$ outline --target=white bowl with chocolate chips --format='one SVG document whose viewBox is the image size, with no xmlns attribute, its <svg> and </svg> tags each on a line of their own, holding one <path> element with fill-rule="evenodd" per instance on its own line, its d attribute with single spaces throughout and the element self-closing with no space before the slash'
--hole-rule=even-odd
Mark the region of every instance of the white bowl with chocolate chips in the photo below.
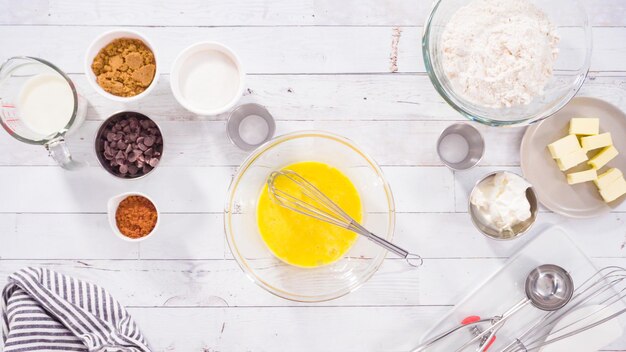
<svg viewBox="0 0 626 352">
<path fill-rule="evenodd" d="M 95 149 L 98 160 L 105 170 L 117 177 L 127 179 L 136 179 L 144 176 L 151 172 L 158 164 L 162 156 L 163 150 L 163 137 L 160 129 L 154 121 L 141 113 L 129 111 L 124 111 L 115 114 L 105 120 L 96 133 L 95 142 Z"/>
</svg>

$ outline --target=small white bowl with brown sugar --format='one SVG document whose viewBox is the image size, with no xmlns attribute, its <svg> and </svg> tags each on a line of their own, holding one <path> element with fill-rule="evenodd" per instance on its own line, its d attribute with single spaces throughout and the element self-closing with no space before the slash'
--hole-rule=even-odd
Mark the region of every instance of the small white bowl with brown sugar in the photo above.
<svg viewBox="0 0 626 352">
<path fill-rule="evenodd" d="M 154 235 L 158 227 L 160 220 L 160 214 L 154 201 L 145 194 L 137 192 L 128 192 L 120 194 L 109 199 L 107 206 L 109 223 L 114 233 L 120 238 L 126 241 L 133 242 L 137 242 L 142 241 Z"/>
<path fill-rule="evenodd" d="M 126 103 L 139 100 L 149 94 L 157 84 L 160 70 L 160 66 L 157 60 L 157 54 L 154 46 L 146 36 L 136 31 L 128 29 L 117 29 L 103 33 L 94 40 L 87 50 L 84 63 L 85 74 L 90 85 L 101 95 L 111 100 Z"/>
</svg>

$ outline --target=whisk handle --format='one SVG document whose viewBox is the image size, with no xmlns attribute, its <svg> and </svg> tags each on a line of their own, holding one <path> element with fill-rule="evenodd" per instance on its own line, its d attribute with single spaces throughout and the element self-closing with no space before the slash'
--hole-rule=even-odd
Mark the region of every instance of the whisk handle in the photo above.
<svg viewBox="0 0 626 352">
<path fill-rule="evenodd" d="M 413 267 L 420 267 L 423 263 L 423 258 L 416 254 L 411 253 L 404 249 L 388 241 L 369 231 L 364 227 L 355 221 L 351 221 L 347 228 L 365 237 L 371 241 L 393 253 L 400 257 L 405 259 L 408 264 Z"/>
<path fill-rule="evenodd" d="M 363 230 L 358 232 L 373 242 L 381 246 L 386 249 L 403 258 L 407 258 L 409 252 L 402 248 L 382 238 L 377 235 L 370 232 L 365 229 L 361 229 Z"/>
</svg>

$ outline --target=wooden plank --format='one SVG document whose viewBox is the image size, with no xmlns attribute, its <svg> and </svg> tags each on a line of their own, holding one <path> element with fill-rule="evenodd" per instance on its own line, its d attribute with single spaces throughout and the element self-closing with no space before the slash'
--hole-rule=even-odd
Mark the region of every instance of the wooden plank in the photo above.
<svg viewBox="0 0 626 352">
<path fill-rule="evenodd" d="M 331 352 L 406 351 L 416 347 L 424 334 L 449 311 L 450 307 L 383 307 L 361 308 L 332 307 L 312 309 L 304 308 L 292 308 L 288 310 L 277 308 L 195 308 L 178 310 L 162 308 L 155 309 L 145 308 L 131 308 L 130 312 L 140 325 L 152 344 L 155 352 L 176 351 L 194 352 L 221 351 L 327 351 Z M 626 342 L 622 340 L 608 347 L 605 351 L 625 351 Z M 371 319 L 363 317 L 376 317 Z"/>
<path fill-rule="evenodd" d="M 341 307 L 319 308 L 204 308 L 170 309 L 133 308 L 129 310 L 150 341 L 155 352 L 267 351 L 275 352 L 290 351 L 366 352 L 373 351 L 407 351 L 417 346 L 422 335 L 451 308 L 449 307 L 377 307 L 359 308 Z"/>
<path fill-rule="evenodd" d="M 557 214 L 549 213 L 541 213 L 538 217 L 537 222 L 529 232 L 520 238 L 513 241 L 494 241 L 487 238 L 474 228 L 468 213 L 440 214 L 435 213 L 407 214 L 398 214 L 394 242 L 427 258 L 499 258 L 509 257 L 525 244 L 539 236 L 543 231 L 552 226 L 559 226 L 564 229 L 586 254 L 594 258 L 606 257 L 619 258 L 626 258 L 626 235 L 624 231 L 626 220 L 621 213 L 608 214 L 599 218 L 576 220 L 566 218 Z"/>
<path fill-rule="evenodd" d="M 0 202 L 0 212 L 48 212 L 61 213 L 70 212 L 77 213 L 106 212 L 106 204 L 109 198 L 121 193 L 135 191 L 146 193 L 152 197 L 161 212 L 220 212 L 223 208 L 224 193 L 228 186 L 233 169 L 226 167 L 215 168 L 197 167 L 155 168 L 154 173 L 143 179 L 130 181 L 115 178 L 98 167 L 87 167 L 71 173 L 56 167 L 0 167 L 0 179 L 9 181 L 14 180 L 10 187 L 3 190 L 3 196 Z"/>
<path fill-rule="evenodd" d="M 69 172 L 57 167 L 0 167 L 0 180 L 19 180 L 3 191 L 3 196 L 0 200 L 0 212 L 41 212 L 64 213 L 106 212 L 106 202 L 111 197 L 124 192 L 135 191 L 144 192 L 152 197 L 161 212 L 222 212 L 229 183 L 234 169 L 229 167 L 160 167 L 146 178 L 131 181 L 114 178 L 98 167 L 89 167 L 76 171 Z M 399 211 L 423 212 L 428 211 L 454 211 L 452 176 L 448 170 L 440 167 L 425 167 L 423 168 L 408 168 L 403 172 L 399 169 L 385 169 L 390 183 L 396 185 L 397 201 L 396 206 Z M 424 200 L 416 203 L 411 199 L 419 199 Z"/>
<path fill-rule="evenodd" d="M 181 259 L 224 259 L 224 240 L 221 214 L 161 214 L 161 222 L 158 231 L 153 237 L 138 244 L 123 241 L 116 237 L 110 228 L 107 215 L 103 213 L 94 214 L 77 213 L 73 214 L 0 214 L 0 259 L 69 259 L 133 259 L 142 258 Z"/>
<path fill-rule="evenodd" d="M 227 250 L 223 222 L 223 214 L 162 214 L 162 221 L 159 225 L 158 236 L 139 243 L 140 258 L 145 259 L 220 259 L 225 258 Z"/>
<path fill-rule="evenodd" d="M 272 114 L 276 120 L 316 120 L 379 120 L 383 121 L 408 120 L 434 120 L 467 121 L 462 115 L 451 108 L 433 88 L 426 74 L 386 74 L 382 75 L 370 74 L 357 74 L 353 75 L 249 75 L 246 84 L 248 88 L 239 104 L 256 103 L 264 105 Z M 169 84 L 169 75 L 162 75 L 152 93 L 140 101 L 131 105 L 110 101 L 93 90 L 83 74 L 70 75 L 81 93 L 90 103 L 86 119 L 100 121 L 117 112 L 130 108 L 141 112 L 159 121 L 195 121 L 200 119 L 217 120 L 227 120 L 228 113 L 208 118 L 202 118 L 188 111 L 178 104 L 172 95 Z M 626 92 L 626 76 L 600 76 L 593 72 L 586 81 L 578 95 L 595 96 L 608 101 L 626 111 L 626 102 L 622 97 Z"/>
<path fill-rule="evenodd" d="M 208 28 L 186 27 L 167 28 L 163 27 L 142 27 L 136 29 L 152 40 L 156 49 L 157 63 L 161 68 L 161 73 L 169 73 L 174 59 L 183 49 L 195 42 L 213 40 L 222 42 L 232 48 L 240 57 L 246 73 L 314 73 L 389 72 L 389 58 L 392 29 L 384 27 L 212 27 Z M 4 50 L 0 55 L 0 60 L 16 55 L 29 55 L 48 59 L 70 73 L 82 73 L 84 69 L 84 53 L 89 45 L 99 34 L 114 28 L 112 27 L 19 26 L 3 26 L 3 35 L 0 39 L 0 47 L 14 48 L 9 52 Z M 65 38 L 62 46 L 57 45 L 58 38 Z M 414 45 L 411 52 L 419 51 L 418 45 Z M 422 65 L 416 62 L 412 66 L 416 68 Z"/>
<path fill-rule="evenodd" d="M 139 26 L 263 26 L 286 25 L 374 25 L 403 24 L 410 25 L 422 20 L 431 7 L 428 2 L 394 1 L 386 1 L 382 2 L 373 0 L 361 1 L 337 2 L 329 0 L 318 1 L 308 0 L 295 2 L 287 0 L 280 0 L 269 2 L 260 0 L 231 2 L 186 0 L 173 3 L 166 2 L 142 1 L 125 2 L 120 0 L 106 1 L 95 1 L 83 4 L 67 0 L 40 1 L 30 0 L 5 6 L 10 10 L 0 18 L 0 24 L 65 24 Z M 413 16 L 407 16 L 410 12 Z"/>
<path fill-rule="evenodd" d="M 65 214 L 61 215 L 47 214 L 0 214 L 0 244 L 0 259 L 27 258 L 82 258 L 105 259 L 139 259 L 139 249 L 137 244 L 123 241 L 115 237 L 110 228 L 106 214 Z"/>
<path fill-rule="evenodd" d="M 127 2 L 120 0 L 78 2 L 70 0 L 33 0 L 14 2 L 10 0 L 1 0 L 0 4 L 6 10 L 0 13 L 0 24 L 51 24 L 74 25 L 165 26 L 265 26 L 288 25 L 355 25 L 418 26 L 423 25 L 431 7 L 431 2 L 405 0 L 383 1 L 370 0 L 358 1 L 307 0 L 295 2 L 287 0 L 274 0 L 270 2 L 260 0 L 227 2 L 214 0 L 208 1 L 188 0 L 178 1 L 174 4 L 166 1 L 157 3 L 147 0 Z M 589 14 L 590 22 L 596 26 L 625 26 L 626 8 L 622 0 L 604 0 L 600 3 L 592 0 L 583 0 L 582 2 Z"/>
<path fill-rule="evenodd" d="M 462 116 L 449 107 L 433 88 L 431 82 L 425 74 L 407 74 L 363 75 L 248 75 L 246 83 L 247 89 L 239 103 L 258 103 L 264 105 L 272 114 L 276 120 L 465 120 Z M 178 104 L 172 94 L 169 83 L 169 75 L 161 75 L 156 87 L 150 95 L 129 107 L 146 114 L 158 120 L 199 120 L 198 116 L 188 111 Z M 128 108 L 127 104 L 112 101 L 98 94 L 88 83 L 83 74 L 72 74 L 72 78 L 82 95 L 86 97 L 90 104 L 87 119 L 94 120 L 102 120 L 114 113 Z M 204 119 L 217 120 L 227 120 L 228 112 L 217 116 Z M 597 85 L 602 86 L 602 80 Z"/>
<path fill-rule="evenodd" d="M 139 244 L 125 243 L 113 235 L 107 222 L 105 214 L 22 214 L 6 213 L 0 216 L 0 259 L 82 259 L 136 259 L 199 260 L 233 258 L 225 242 L 223 227 L 223 215 L 214 213 L 180 214 L 163 213 L 160 228 L 154 237 Z M 501 258 L 510 256 L 518 248 L 534 238 L 547 227 L 555 224 L 565 229 L 587 254 L 593 257 L 610 257 L 617 258 L 626 256 L 623 214 L 615 213 L 596 219 L 576 220 L 572 221 L 553 213 L 541 213 L 535 227 L 526 235 L 515 241 L 496 243 L 487 239 L 474 228 L 467 213 L 398 213 L 394 242 L 427 258 Z"/>
<path fill-rule="evenodd" d="M 382 165 L 397 166 L 442 166 L 436 152 L 436 144 L 439 134 L 450 122 L 442 121 L 325 121 L 282 121 L 277 123 L 276 135 L 305 130 L 317 130 L 331 132 L 350 139 Z M 161 167 L 238 166 L 248 154 L 234 146 L 226 136 L 226 121 L 197 120 L 195 121 L 165 121 L 159 122 L 164 138 L 165 148 Z M 488 150 L 483 160 L 483 165 L 519 165 L 518 149 L 523 130 L 518 128 L 500 129 L 493 129 L 483 126 L 476 126 L 483 132 Z M 5 152 L 0 160 L 0 165 L 9 166 L 55 165 L 41 146 L 28 145 L 17 141 L 5 133 L 0 133 L 0 148 Z M 100 167 L 95 155 L 93 138 L 102 121 L 86 121 L 74 135 L 68 137 L 68 144 L 76 160 L 84 161 L 95 167 Z M 500 146 L 495 149 L 488 146 Z"/>
<path fill-rule="evenodd" d="M 167 307 L 180 307 L 209 306 L 216 307 L 251 306 L 297 306 L 306 305 L 282 299 L 268 293 L 251 282 L 243 273 L 234 260 L 169 261 L 155 260 L 95 261 L 91 260 L 71 261 L 43 261 L 29 260 L 0 261 L 0 282 L 3 287 L 9 274 L 26 266 L 43 266 L 105 286 L 115 297 L 128 306 Z M 387 259 L 378 271 L 363 287 L 351 294 L 338 299 L 320 304 L 333 306 L 450 305 L 462 298 L 464 290 L 474 286 L 501 265 L 503 259 L 493 258 L 475 259 L 428 259 L 420 269 L 412 268 L 402 260 Z"/>
<path fill-rule="evenodd" d="M 341 298 L 319 304 L 296 303 L 274 296 L 252 283 L 242 271 L 234 260 L 198 260 L 194 261 L 174 260 L 82 260 L 78 261 L 56 260 L 4 260 L 0 262 L 0 282 L 3 286 L 11 273 L 25 266 L 44 266 L 103 286 L 125 305 L 136 307 L 197 307 L 318 306 L 417 306 L 452 305 L 464 298 L 469 292 L 502 266 L 507 258 L 461 258 L 439 259 L 430 258 L 425 260 L 424 266 L 417 269 L 409 266 L 403 260 L 387 259 L 376 274 L 358 290 Z M 616 258 L 603 258 L 593 261 L 603 266 L 612 265 L 626 266 L 626 257 Z"/>
<path fill-rule="evenodd" d="M 247 73 L 258 74 L 323 73 L 388 73 L 392 71 L 390 56 L 397 54 L 398 73 L 425 72 L 421 51 L 422 27 L 406 27 L 402 29 L 397 52 L 392 52 L 391 42 L 394 36 L 394 28 L 390 27 L 180 27 L 173 28 L 157 27 L 141 27 L 137 29 L 153 40 L 157 51 L 157 59 L 163 73 L 168 73 L 175 56 L 187 46 L 198 41 L 215 40 L 220 41 L 231 47 L 241 58 Z M 50 60 L 69 73 L 82 73 L 84 69 L 84 51 L 95 37 L 112 27 L 20 26 L 3 26 L 3 35 L 0 39 L 0 47 L 13 48 L 0 54 L 1 61 L 13 55 L 26 55 L 42 57 Z M 593 29 L 594 47 L 591 71 L 626 71 L 626 27 L 599 27 Z M 569 40 L 579 40 L 575 33 L 569 33 Z M 58 38 L 64 38 L 64 46 L 56 45 Z"/>
<path fill-rule="evenodd" d="M 69 172 L 56 167 L 36 167 L 0 167 L 0 178 L 8 182 L 21 181 L 13 183 L 3 191 L 3 198 L 0 204 L 0 212 L 51 212 L 55 213 L 78 212 L 105 212 L 107 199 L 122 192 L 136 191 L 145 192 L 153 196 L 160 210 L 164 212 L 222 212 L 223 202 L 234 169 L 229 167 L 161 167 L 145 179 L 133 181 L 115 179 L 99 168 L 91 167 Z M 501 167 L 480 167 L 469 171 L 457 173 L 453 184 L 452 172 L 442 167 L 384 167 L 383 169 L 395 193 L 396 209 L 401 212 L 466 212 L 468 194 L 477 180 L 484 175 L 492 171 L 504 169 L 515 170 Z M 622 212 L 626 211 L 625 205 L 620 205 L 615 211 Z M 106 192 L 92 192 L 99 187 L 106 187 Z M 176 192 L 171 187 L 172 179 L 176 179 Z"/>
</svg>

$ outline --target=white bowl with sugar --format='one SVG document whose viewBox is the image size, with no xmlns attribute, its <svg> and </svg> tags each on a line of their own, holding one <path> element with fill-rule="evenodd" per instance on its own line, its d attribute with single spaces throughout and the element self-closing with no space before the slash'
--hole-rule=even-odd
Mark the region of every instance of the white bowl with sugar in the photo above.
<svg viewBox="0 0 626 352">
<path fill-rule="evenodd" d="M 186 109 L 196 114 L 206 116 L 217 115 L 225 112 L 234 107 L 241 97 L 244 89 L 245 73 L 238 57 L 231 49 L 218 42 L 201 42 L 192 45 L 183 50 L 175 60 L 171 70 L 170 83 L 173 94 L 178 102 Z"/>
</svg>

